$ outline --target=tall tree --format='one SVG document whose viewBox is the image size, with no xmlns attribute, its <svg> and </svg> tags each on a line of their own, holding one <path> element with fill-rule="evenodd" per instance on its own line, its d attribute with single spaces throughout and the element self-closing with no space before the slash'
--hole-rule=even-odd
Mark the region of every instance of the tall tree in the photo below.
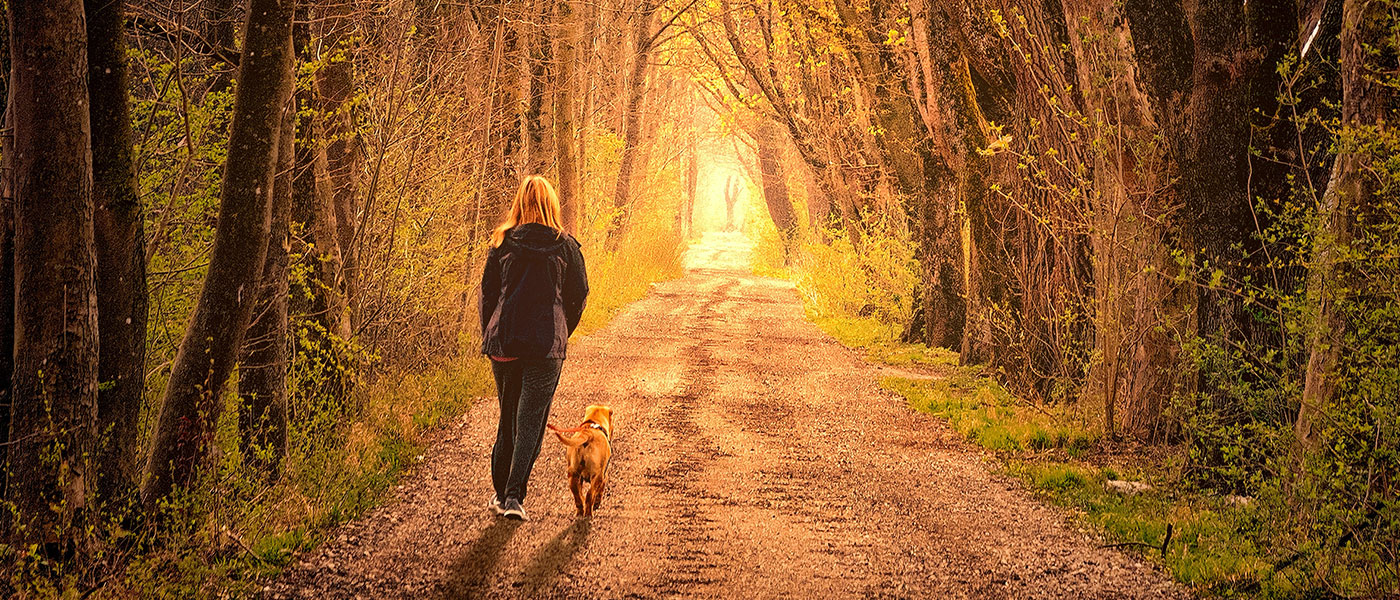
<svg viewBox="0 0 1400 600">
<path fill-rule="evenodd" d="M 623 146 L 614 194 L 614 208 L 623 212 L 620 223 L 611 232 L 613 239 L 622 234 L 628 219 L 626 212 L 631 201 L 632 181 L 641 145 L 642 127 L 642 105 L 646 98 L 648 72 L 655 37 L 652 32 L 654 15 L 661 5 L 660 0 L 639 0 L 636 11 L 631 15 L 634 20 L 632 33 L 633 51 L 630 74 L 627 81 L 627 95 L 623 110 L 625 125 L 623 135 Z"/>
<path fill-rule="evenodd" d="M 925 42 L 919 50 L 923 60 L 922 79 L 916 80 L 900 67 L 886 38 L 893 6 L 874 1 L 863 11 L 848 0 L 836 0 L 834 4 L 842 27 L 857 32 L 849 41 L 859 75 L 864 102 L 871 107 L 872 124 L 880 132 L 872 137 L 879 162 L 905 200 L 908 216 L 919 240 L 918 259 L 923 272 L 918 309 L 904 339 L 951 348 L 961 348 L 965 319 L 965 264 L 958 207 L 964 183 L 966 149 L 963 141 L 952 77 L 947 74 L 960 59 L 941 31 L 914 38 Z M 914 98 L 923 99 L 924 106 L 915 105 Z"/>
<path fill-rule="evenodd" d="M 9 439 L 12 398 L 14 319 L 14 197 L 13 139 L 13 104 L 10 86 L 6 85 L 4 101 L 3 135 L 0 135 L 0 186 L 0 466 L 5 465 Z M 3 30 L 5 38 L 0 46 L 0 51 L 3 55 L 5 72 L 9 73 L 9 60 L 8 11 L 4 11 L 6 24 Z M 0 498 L 5 498 L 9 471 L 0 469 Z"/>
<path fill-rule="evenodd" d="M 725 231 L 733 231 L 736 229 L 734 209 L 741 198 L 742 192 L 741 182 L 735 176 L 731 175 L 726 179 L 724 191 L 725 215 Z"/>
<path fill-rule="evenodd" d="M 323 120 L 326 162 L 335 213 L 335 221 L 341 261 L 343 294 L 348 307 L 358 306 L 358 281 L 359 259 L 357 250 L 358 178 L 362 154 L 353 111 L 355 90 L 355 66 L 350 44 L 355 23 L 352 17 L 353 2 L 329 2 L 319 4 L 316 20 L 320 27 L 320 45 L 325 53 L 321 57 L 326 63 L 317 71 L 316 86 L 320 103 L 317 111 Z M 351 310 L 350 319 L 359 319 Z"/>
<path fill-rule="evenodd" d="M 224 389 L 251 318 L 267 250 L 282 117 L 293 87 L 291 34 L 295 0 L 250 0 L 229 136 L 229 158 L 225 164 L 218 223 L 205 282 L 189 326 L 173 364 L 157 423 L 141 497 L 151 510 L 177 486 L 191 486 L 208 458 Z"/>
<path fill-rule="evenodd" d="M 1152 251 L 1167 242 L 1159 224 L 1165 221 L 1167 199 L 1151 189 L 1159 186 L 1152 168 L 1153 138 L 1159 134 L 1150 103 L 1138 84 L 1127 23 L 1114 2 L 1106 0 L 1066 0 L 1062 2 L 1077 79 L 1077 93 L 1060 94 L 1075 114 L 1096 115 L 1096 126 L 1087 130 L 1089 139 L 1097 140 L 1083 158 L 1089 169 L 1081 197 L 1088 219 L 1094 282 L 1094 360 L 1090 368 L 1090 384 L 1104 401 L 1104 434 L 1111 439 L 1117 435 L 1117 406 L 1124 403 L 1140 429 L 1152 430 L 1171 392 L 1171 353 L 1163 351 L 1167 343 L 1162 310 L 1168 303 L 1167 291 L 1154 274 L 1169 270 L 1165 254 Z"/>
<path fill-rule="evenodd" d="M 218 59 L 225 60 L 238 55 L 237 40 L 237 30 L 238 20 L 237 9 L 239 4 L 239 0 L 204 0 L 203 5 L 204 19 L 200 20 L 204 27 L 203 37 Z M 236 65 L 225 64 L 223 69 L 215 73 L 211 86 L 211 91 L 224 91 L 232 84 Z"/>
<path fill-rule="evenodd" d="M 140 476 L 136 438 L 144 389 L 147 304 L 143 220 L 134 165 L 124 26 L 125 0 L 85 0 L 88 49 L 89 106 L 93 163 L 94 235 L 97 259 L 98 329 L 100 338 L 98 428 L 105 445 L 99 453 L 99 493 L 108 500 L 126 498 L 135 492 Z"/>
<path fill-rule="evenodd" d="M 563 209 L 564 227 L 572 234 L 578 235 L 582 207 L 580 169 L 583 160 L 579 152 L 579 133 L 575 116 L 575 97 L 578 88 L 575 76 L 579 27 L 572 1 L 556 2 L 557 15 L 555 21 L 559 30 L 558 41 L 554 107 L 555 142 L 558 177 L 558 191 Z"/>
<path fill-rule="evenodd" d="M 293 188 L 293 166 L 295 159 L 296 115 L 290 108 L 284 112 L 279 134 L 280 144 L 277 153 L 277 173 L 272 192 L 271 225 L 261 277 L 257 288 L 253 317 L 240 352 L 238 384 L 239 420 L 244 462 L 269 475 L 276 475 L 287 452 L 287 382 L 289 358 L 288 317 L 289 278 L 288 267 Z"/>
<path fill-rule="evenodd" d="M 789 195 L 787 179 L 781 163 L 779 140 L 781 135 L 776 125 L 769 120 L 765 119 L 757 125 L 754 137 L 762 190 L 769 215 L 783 242 L 785 263 L 791 261 L 792 246 L 798 229 L 797 217 Z"/>
<path fill-rule="evenodd" d="M 326 334 L 344 339 L 351 336 L 342 281 L 343 274 L 335 200 L 330 184 L 322 115 L 315 110 L 318 105 L 315 90 L 309 81 L 299 81 L 294 94 L 296 106 L 294 161 L 292 165 L 292 223 L 298 235 L 293 241 L 293 251 L 306 267 L 305 288 L 292 295 L 295 301 L 289 309 L 299 317 L 315 323 L 312 342 L 330 352 Z M 298 6 L 293 34 L 297 65 L 316 62 L 310 28 L 311 10 L 303 3 Z"/>
<path fill-rule="evenodd" d="M 1297 37 L 1297 3 L 1290 0 L 1265 0 L 1243 3 L 1232 0 L 1203 0 L 1195 3 L 1128 0 L 1122 7 L 1130 26 L 1136 62 L 1143 85 L 1170 145 L 1176 166 L 1184 249 L 1210 271 L 1219 271 L 1225 281 L 1243 281 L 1262 258 L 1255 235 L 1257 228 L 1251 195 L 1266 196 L 1265 189 L 1281 193 L 1287 172 L 1249 158 L 1255 114 L 1272 114 L 1277 106 L 1278 65 Z M 1239 341 L 1255 336 L 1248 311 L 1238 296 L 1217 285 L 1199 286 L 1195 300 L 1195 329 L 1204 336 Z"/>
<path fill-rule="evenodd" d="M 1393 68 L 1397 62 L 1393 45 L 1384 41 L 1395 21 L 1384 2 L 1372 0 L 1344 0 L 1341 36 L 1342 143 L 1319 208 L 1319 231 L 1307 284 L 1309 300 L 1315 307 L 1316 315 L 1308 341 L 1309 351 L 1303 394 L 1295 425 L 1295 440 L 1305 449 L 1315 449 L 1319 443 L 1318 420 L 1323 407 L 1336 392 L 1335 373 L 1350 325 L 1336 305 L 1347 289 L 1364 289 L 1366 281 L 1355 276 L 1355 268 L 1346 264 L 1346 249 L 1363 230 L 1367 213 L 1376 200 L 1379 179 L 1371 174 L 1373 161 L 1386 160 L 1357 139 L 1383 130 L 1394 105 L 1395 92 L 1376 71 Z"/>
<path fill-rule="evenodd" d="M 525 117 L 527 169 L 531 174 L 543 174 L 549 171 L 552 139 L 546 134 L 550 124 L 546 119 L 552 83 L 550 69 L 553 58 L 553 41 L 551 37 L 551 22 L 558 12 L 550 7 L 555 3 L 536 0 L 533 5 L 527 56 L 529 70 L 528 97 Z"/>
<path fill-rule="evenodd" d="M 682 237 L 687 238 L 692 234 L 694 213 L 698 191 L 699 169 L 699 131 L 697 109 L 697 103 L 695 97 L 696 91 L 692 89 L 689 99 L 687 129 L 689 133 L 686 143 L 685 170 L 685 192 L 679 217 L 680 225 L 679 230 Z"/>
<path fill-rule="evenodd" d="M 93 460 L 98 388 L 98 324 L 93 227 L 92 173 L 86 44 L 73 42 L 86 38 L 82 0 L 22 0 L 8 2 L 10 23 L 13 141 L 14 225 L 14 335 L 8 495 L 22 517 L 19 539 L 32 542 L 56 542 L 79 530 L 72 525 L 76 513 L 88 505 L 96 484 Z"/>
</svg>

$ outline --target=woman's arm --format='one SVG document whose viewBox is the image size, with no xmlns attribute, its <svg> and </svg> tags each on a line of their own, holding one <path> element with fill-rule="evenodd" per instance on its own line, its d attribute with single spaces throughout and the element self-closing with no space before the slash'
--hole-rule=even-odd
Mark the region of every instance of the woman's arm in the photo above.
<svg viewBox="0 0 1400 600">
<path fill-rule="evenodd" d="M 569 250 L 562 293 L 569 334 L 572 335 L 579 323 L 586 305 L 586 301 L 589 291 L 586 267 L 581 250 L 576 244 L 568 244 Z"/>
<path fill-rule="evenodd" d="M 499 301 L 501 289 L 500 278 L 500 269 L 497 248 L 491 248 L 489 252 L 483 271 L 481 285 L 480 305 L 479 306 L 481 331 L 484 337 L 490 320 Z"/>
</svg>

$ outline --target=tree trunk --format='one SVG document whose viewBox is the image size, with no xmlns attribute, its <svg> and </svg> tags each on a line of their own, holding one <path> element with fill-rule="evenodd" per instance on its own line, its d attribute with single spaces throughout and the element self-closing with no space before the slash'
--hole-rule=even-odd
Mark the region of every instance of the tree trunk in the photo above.
<svg viewBox="0 0 1400 600">
<path fill-rule="evenodd" d="M 1243 3 L 1232 0 L 1202 0 L 1194 4 L 1130 0 L 1122 8 L 1131 26 L 1133 43 L 1144 86 L 1173 151 L 1177 168 L 1183 248 L 1205 269 L 1220 271 L 1225 282 L 1241 282 L 1255 267 L 1236 250 L 1241 246 L 1249 257 L 1259 256 L 1251 195 L 1267 195 L 1260 190 L 1278 190 L 1287 171 L 1249 158 L 1253 114 L 1273 114 L 1279 82 L 1276 67 L 1296 37 L 1296 2 L 1283 0 Z M 1196 329 L 1203 336 L 1240 341 L 1251 338 L 1251 320 L 1238 296 L 1222 286 L 1198 286 L 1195 310 Z"/>
<path fill-rule="evenodd" d="M 1366 147 L 1357 147 L 1352 140 L 1352 146 L 1343 146 L 1338 154 L 1318 212 L 1321 233 L 1315 242 L 1312 269 L 1308 276 L 1308 300 L 1316 309 L 1316 320 L 1310 334 L 1303 395 L 1295 424 L 1295 440 L 1303 449 L 1314 450 L 1319 446 L 1318 418 L 1335 393 L 1335 369 L 1339 361 L 1348 324 L 1337 307 L 1338 295 L 1348 288 L 1361 289 L 1367 284 L 1352 277 L 1347 266 L 1339 261 L 1362 227 L 1365 210 L 1374 202 L 1377 189 L 1376 177 L 1368 173 L 1375 158 Z M 1341 35 L 1342 125 L 1345 129 L 1384 128 L 1387 108 L 1393 105 L 1394 91 L 1372 72 L 1376 65 L 1394 66 L 1395 56 L 1383 51 L 1388 22 L 1384 3 L 1364 0 L 1344 0 Z"/>
<path fill-rule="evenodd" d="M 1138 87 L 1128 26 L 1113 2 L 1102 0 L 1066 0 L 1062 3 L 1080 92 L 1065 102 L 1083 102 L 1077 112 L 1097 115 L 1089 159 L 1091 183 L 1084 197 L 1090 220 L 1089 236 L 1093 269 L 1094 360 L 1090 367 L 1090 384 L 1104 403 L 1104 434 L 1111 439 L 1117 435 L 1117 405 L 1135 406 L 1135 420 L 1152 430 L 1170 393 L 1170 364 L 1138 364 L 1139 359 L 1158 358 L 1158 354 L 1138 351 L 1149 337 L 1165 344 L 1165 334 L 1154 333 L 1164 324 L 1157 316 L 1168 301 L 1152 273 L 1165 272 L 1170 265 L 1147 262 L 1153 250 L 1165 243 L 1165 232 L 1155 225 L 1163 221 L 1163 208 L 1146 202 L 1166 203 L 1161 194 L 1152 194 L 1150 178 L 1146 189 L 1134 189 L 1133 183 L 1156 175 L 1140 167 L 1136 148 L 1154 148 L 1153 139 L 1159 133 L 1147 98 Z M 1149 290 L 1158 292 L 1157 297 L 1147 298 Z M 1137 310 L 1144 301 L 1152 306 Z"/>
<path fill-rule="evenodd" d="M 958 89 L 951 71 L 962 59 L 945 31 L 937 30 L 943 23 L 929 17 L 930 7 L 919 3 L 910 8 L 924 29 L 914 33 L 915 59 L 909 62 L 918 65 L 897 81 L 886 73 L 899 73 L 898 64 L 877 32 L 882 26 L 879 21 L 861 25 L 867 37 L 856 42 L 864 82 L 868 80 L 876 124 L 885 132 L 876 139 L 881 156 L 906 203 L 912 227 L 919 239 L 918 259 L 923 269 L 919 304 L 905 339 L 953 349 L 962 349 L 966 318 L 966 252 L 959 208 L 964 186 L 966 149 L 959 114 Z M 835 3 L 844 21 L 854 25 L 862 16 L 845 0 Z M 904 89 L 894 89 L 902 82 Z"/>
<path fill-rule="evenodd" d="M 532 10 L 532 29 L 528 54 L 529 74 L 529 90 L 525 120 L 528 172 L 533 175 L 543 175 L 548 172 L 551 155 L 550 140 L 546 134 L 549 126 L 545 118 L 550 92 L 550 66 L 553 61 L 552 51 L 553 42 L 550 38 L 550 19 L 553 15 L 548 3 L 537 0 Z"/>
<path fill-rule="evenodd" d="M 317 73 L 316 85 L 319 101 L 318 114 L 324 125 L 326 162 L 335 213 L 336 232 L 340 253 L 342 271 L 341 282 L 343 296 L 350 311 L 349 319 L 357 324 L 359 317 L 353 309 L 358 303 L 358 271 L 359 259 L 356 248 L 358 205 L 358 177 L 361 161 L 360 141 L 356 131 L 352 104 L 355 72 L 351 47 L 353 24 L 350 19 L 353 4 L 348 2 L 330 2 L 322 5 L 318 15 L 321 29 L 320 44 L 325 50 L 321 58 L 327 61 Z"/>
<path fill-rule="evenodd" d="M 41 544 L 82 531 L 74 522 L 76 512 L 87 507 L 97 482 L 93 465 L 98 387 L 98 337 L 88 85 L 83 3 L 79 0 L 22 0 L 9 2 L 12 69 L 14 220 L 14 342 L 8 497 L 21 519 L 16 541 Z"/>
<path fill-rule="evenodd" d="M 141 497 L 151 513 L 178 486 L 191 487 L 210 457 L 224 387 L 249 324 L 267 251 L 282 115 L 293 87 L 291 32 L 294 0 L 251 0 L 229 136 L 229 158 L 225 164 L 219 216 L 206 279 L 188 329 L 177 354 L 161 406 Z"/>
<path fill-rule="evenodd" d="M 683 239 L 687 239 L 693 234 L 693 219 L 698 194 L 699 160 L 698 138 L 700 133 L 698 124 L 697 107 L 693 91 L 689 103 L 689 134 L 687 142 L 686 156 L 685 195 L 680 213 L 680 232 Z"/>
<path fill-rule="evenodd" d="M 790 263 L 792 248 L 797 230 L 797 219 L 789 194 L 787 182 L 780 160 L 777 126 L 766 119 L 756 127 L 755 141 L 762 187 L 770 218 L 780 234 L 783 244 L 785 263 Z"/>
<path fill-rule="evenodd" d="M 238 4 L 237 0 L 204 0 L 202 24 L 205 38 L 215 51 L 237 56 L 239 52 L 237 45 L 237 29 L 238 21 L 236 10 Z M 210 87 L 211 91 L 224 91 L 232 84 L 237 65 L 225 65 L 215 73 Z"/>
<path fill-rule="evenodd" d="M 98 491 L 104 501 L 117 501 L 134 495 L 140 478 L 138 424 L 144 390 L 147 307 L 143 222 L 132 152 L 134 143 L 130 116 L 124 23 L 124 0 L 86 0 L 91 133 L 93 165 L 94 234 L 97 262 L 96 282 L 98 298 L 99 364 L 98 433 L 105 446 L 99 450 Z"/>
<path fill-rule="evenodd" d="M 555 84 L 554 115 L 556 156 L 558 175 L 558 191 L 562 208 L 565 229 L 572 235 L 578 235 L 581 213 L 581 191 L 579 169 L 580 160 L 576 152 L 578 133 L 574 113 L 577 88 L 575 79 L 577 34 L 578 26 L 572 4 L 566 1 L 557 4 L 558 13 L 555 21 L 560 29 L 557 53 L 557 78 Z"/>
<path fill-rule="evenodd" d="M 487 198 L 502 198 L 507 204 L 522 173 L 519 157 L 524 141 L 522 135 L 522 84 L 526 78 L 519 68 L 522 64 L 520 34 L 516 23 L 521 20 L 520 15 L 509 14 L 507 4 L 495 7 L 498 42 L 494 59 L 500 70 L 499 77 L 492 91 L 493 121 L 487 131 L 491 170 L 488 180 L 496 183 Z M 502 207 L 498 199 L 497 204 L 487 207 L 493 219 Z"/>
<path fill-rule="evenodd" d="M 0 466 L 6 465 L 9 441 L 12 394 L 14 331 L 14 229 L 13 102 L 11 96 L 11 87 L 7 86 L 5 90 L 5 106 L 3 131 L 0 135 L 0 194 Z M 5 38 L 0 50 L 4 55 L 4 73 L 9 74 L 9 60 L 8 11 L 4 11 L 7 23 L 3 31 Z M 7 498 L 8 474 L 7 469 L 0 469 L 0 498 Z M 5 527 L 0 524 L 0 540 L 5 537 Z M 7 75 L 6 84 L 10 81 Z"/>
<path fill-rule="evenodd" d="M 260 282 L 257 288 L 253 319 L 243 342 L 239 359 L 238 394 L 240 398 L 239 424 L 244 463 L 269 476 L 277 475 L 287 451 L 287 374 L 289 356 L 288 323 L 288 271 L 289 235 L 293 189 L 293 167 L 295 152 L 295 113 L 290 109 L 284 112 L 277 155 L 278 168 L 272 197 L 271 224 Z"/>
<path fill-rule="evenodd" d="M 627 83 L 627 99 L 624 107 L 625 127 L 623 145 L 614 195 L 614 208 L 621 213 L 618 222 L 610 232 L 610 241 L 614 242 L 625 232 L 631 200 L 632 182 L 641 143 L 642 123 L 642 105 L 646 97 L 647 77 L 651 54 L 651 33 L 653 16 L 659 6 L 651 0 L 641 0 L 641 5 L 633 16 L 634 22 L 633 39 L 635 48 L 631 70 Z"/>
<path fill-rule="evenodd" d="M 734 231 L 736 227 L 734 220 L 734 209 L 741 196 L 741 186 L 734 176 L 730 175 L 726 180 L 724 193 L 725 211 L 725 231 Z"/>
<path fill-rule="evenodd" d="M 295 155 L 292 174 L 292 220 L 300 237 L 293 240 L 293 250 L 308 267 L 310 273 L 303 281 L 307 288 L 292 295 L 294 302 L 288 309 L 301 320 L 315 322 L 309 342 L 322 349 L 329 348 L 326 336 L 330 334 L 346 340 L 351 334 L 341 279 L 343 272 L 336 217 L 336 208 L 329 178 L 322 116 L 314 110 L 317 105 L 316 93 L 307 86 L 297 86 L 295 97 L 298 118 L 295 123 Z M 315 61 L 309 27 L 309 8 L 302 4 L 297 10 L 299 16 L 293 34 L 298 63 L 303 64 Z"/>
</svg>

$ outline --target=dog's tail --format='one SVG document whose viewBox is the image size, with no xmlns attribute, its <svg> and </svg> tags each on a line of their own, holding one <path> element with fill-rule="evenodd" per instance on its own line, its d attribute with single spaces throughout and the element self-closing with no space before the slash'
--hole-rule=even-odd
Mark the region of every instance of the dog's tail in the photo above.
<svg viewBox="0 0 1400 600">
<path fill-rule="evenodd" d="M 588 427 L 579 427 L 568 429 L 561 429 L 552 424 L 546 424 L 547 428 L 554 433 L 562 443 L 568 446 L 580 446 L 584 444 L 588 441 L 587 436 L 579 436 L 565 435 L 585 431 Z"/>
</svg>

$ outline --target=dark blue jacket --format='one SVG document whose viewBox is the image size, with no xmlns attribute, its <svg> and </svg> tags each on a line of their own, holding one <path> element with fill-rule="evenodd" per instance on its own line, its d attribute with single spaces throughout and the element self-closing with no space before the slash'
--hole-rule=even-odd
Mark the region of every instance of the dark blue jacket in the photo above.
<svg viewBox="0 0 1400 600">
<path fill-rule="evenodd" d="M 532 223 L 518 226 L 507 231 L 503 243 L 489 252 L 482 278 L 480 311 L 483 340 L 482 353 L 493 356 L 523 358 L 565 358 L 568 338 L 577 326 L 584 309 L 588 292 L 587 274 L 579 243 L 573 237 L 541 224 Z"/>
</svg>

